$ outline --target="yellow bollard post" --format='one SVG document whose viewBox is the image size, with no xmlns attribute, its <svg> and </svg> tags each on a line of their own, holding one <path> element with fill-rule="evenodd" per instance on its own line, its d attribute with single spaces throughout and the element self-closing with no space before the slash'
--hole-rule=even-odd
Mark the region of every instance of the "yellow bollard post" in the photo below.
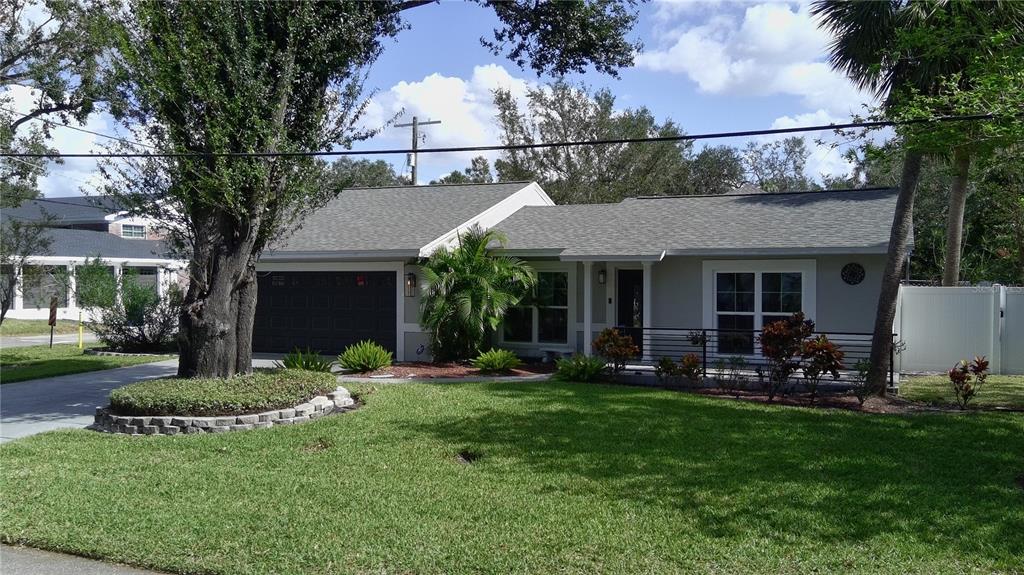
<svg viewBox="0 0 1024 575">
<path fill-rule="evenodd" d="M 83 338 L 83 332 L 82 313 L 80 309 L 79 316 L 78 345 L 79 349 L 83 349 L 84 345 Z"/>
</svg>

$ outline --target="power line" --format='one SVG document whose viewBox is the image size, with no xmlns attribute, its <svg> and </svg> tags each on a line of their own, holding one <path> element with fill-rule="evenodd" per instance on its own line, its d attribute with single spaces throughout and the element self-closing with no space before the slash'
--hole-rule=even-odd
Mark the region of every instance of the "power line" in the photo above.
<svg viewBox="0 0 1024 575">
<path fill-rule="evenodd" d="M 52 121 L 48 119 L 40 117 L 34 117 L 32 121 L 39 121 L 48 125 L 55 127 L 68 129 L 101 137 L 136 146 L 152 149 L 156 149 L 154 146 L 116 136 L 113 136 L 74 126 Z M 25 118 L 29 117 L 29 115 L 9 109 L 5 107 L 0 107 L 0 110 L 10 113 L 19 115 Z"/>
<path fill-rule="evenodd" d="M 410 154 L 502 151 L 604 145 L 693 141 L 700 140 L 785 134 L 858 128 L 873 128 L 943 122 L 978 121 L 995 119 L 992 113 L 962 116 L 947 116 L 897 121 L 856 122 L 799 127 L 729 132 L 717 132 L 688 135 L 577 141 L 565 141 L 542 143 L 499 145 L 429 148 L 416 150 L 409 148 L 362 150 L 296 152 L 168 152 L 146 153 L 0 153 L 0 157 L 63 158 L 167 158 L 212 157 L 261 158 L 278 157 L 318 157 Z"/>
</svg>

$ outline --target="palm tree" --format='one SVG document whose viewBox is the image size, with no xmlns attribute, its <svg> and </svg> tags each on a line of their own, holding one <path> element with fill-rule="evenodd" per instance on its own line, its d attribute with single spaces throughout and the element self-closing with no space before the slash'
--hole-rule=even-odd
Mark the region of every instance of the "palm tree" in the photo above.
<svg viewBox="0 0 1024 575">
<path fill-rule="evenodd" d="M 469 359 L 479 353 L 491 334 L 498 328 L 507 311 L 521 301 L 535 286 L 537 276 L 524 262 L 516 258 L 491 254 L 489 249 L 495 245 L 504 246 L 507 239 L 497 231 L 475 228 L 458 236 L 458 244 L 454 249 L 442 248 L 436 251 L 423 266 L 424 284 L 420 308 L 421 323 L 431 331 L 431 350 L 435 360 L 444 361 Z"/>
<path fill-rule="evenodd" d="M 979 17 L 992 10 L 1019 11 L 1011 2 L 978 3 L 943 0 L 894 0 L 863 2 L 852 2 L 841 0 L 815 0 L 810 11 L 833 36 L 829 49 L 829 61 L 833 68 L 844 73 L 860 88 L 871 90 L 882 99 L 885 112 L 896 111 L 911 93 L 933 94 L 943 79 L 964 70 L 977 53 L 978 43 L 963 35 L 950 42 L 948 25 L 951 18 L 990 26 L 995 19 Z M 912 227 L 913 204 L 925 151 L 913 142 L 905 141 L 906 148 L 897 203 L 875 321 L 870 362 L 869 383 L 884 395 L 892 340 L 891 333 L 902 268 L 907 258 L 908 235 Z"/>
</svg>

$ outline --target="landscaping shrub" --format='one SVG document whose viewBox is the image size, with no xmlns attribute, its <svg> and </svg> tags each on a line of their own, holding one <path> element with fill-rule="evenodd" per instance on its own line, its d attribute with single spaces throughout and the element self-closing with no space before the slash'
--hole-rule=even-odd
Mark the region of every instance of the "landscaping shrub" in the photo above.
<svg viewBox="0 0 1024 575">
<path fill-rule="evenodd" d="M 699 384 L 703 374 L 701 358 L 694 353 L 688 353 L 680 360 L 680 373 L 691 385 L 695 385 Z"/>
<path fill-rule="evenodd" d="M 509 373 L 523 363 L 519 359 L 513 352 L 506 350 L 493 349 L 482 353 L 473 360 L 472 365 L 483 373 Z"/>
<path fill-rule="evenodd" d="M 508 310 L 517 305 L 536 286 L 536 274 L 522 261 L 512 257 L 491 255 L 488 247 L 492 242 L 504 243 L 506 238 L 492 230 L 485 231 L 475 228 L 459 236 L 459 244 L 454 250 L 443 247 L 434 252 L 422 268 L 425 281 L 420 310 L 421 324 L 431 332 L 430 349 L 436 361 L 467 360 L 476 356 L 493 333 L 498 329 Z"/>
<path fill-rule="evenodd" d="M 607 328 L 600 333 L 592 345 L 594 353 L 612 364 L 613 375 L 619 373 L 625 366 L 628 360 L 639 355 L 640 351 L 630 335 L 620 334 L 616 328 Z"/>
<path fill-rule="evenodd" d="M 178 286 L 172 284 L 163 298 L 150 286 L 141 285 L 127 272 L 121 282 L 121 297 L 111 305 L 95 308 L 91 313 L 94 323 L 92 329 L 98 338 L 111 351 L 142 353 L 170 351 L 174 349 L 183 294 Z"/>
<path fill-rule="evenodd" d="M 349 346 L 338 357 L 338 363 L 344 369 L 361 373 L 373 371 L 392 365 L 393 354 L 371 340 L 365 340 Z"/>
<path fill-rule="evenodd" d="M 669 357 L 664 356 L 659 359 L 655 366 L 655 375 L 659 382 L 665 384 L 674 384 L 681 376 L 680 367 L 674 360 Z"/>
<path fill-rule="evenodd" d="M 989 362 L 984 356 L 980 357 L 976 356 L 973 361 L 969 362 L 962 360 L 948 371 L 948 376 L 953 389 L 958 406 L 962 409 L 966 409 L 969 403 L 976 395 L 986 380 Z"/>
<path fill-rule="evenodd" d="M 851 390 L 862 407 L 866 400 L 874 391 L 868 383 L 868 373 L 870 370 L 870 361 L 861 358 L 854 366 L 856 374 L 851 381 Z"/>
<path fill-rule="evenodd" d="M 110 393 L 110 406 L 113 413 L 120 415 L 155 416 L 165 415 L 196 416 L 237 415 L 292 407 L 318 395 L 326 394 L 336 388 L 336 379 L 329 374 L 298 370 L 259 370 L 254 373 L 227 378 L 173 378 L 149 380 L 115 389 Z"/>
<path fill-rule="evenodd" d="M 297 348 L 285 356 L 281 362 L 275 362 L 275 365 L 280 368 L 304 370 L 318 372 L 330 372 L 331 363 L 323 359 L 319 352 L 315 352 L 308 348 L 304 351 Z"/>
<path fill-rule="evenodd" d="M 790 317 L 764 325 L 759 338 L 762 355 L 768 360 L 768 371 L 767 378 L 761 378 L 770 401 L 780 393 L 788 393 L 790 377 L 800 366 L 799 358 L 803 348 L 803 341 L 813 333 L 814 322 L 805 318 L 803 312 L 797 312 Z"/>
<path fill-rule="evenodd" d="M 746 387 L 746 377 L 742 372 L 747 366 L 745 358 L 741 356 L 732 356 L 723 360 L 719 360 L 718 374 L 718 385 L 724 391 L 738 396 L 738 391 Z"/>
<path fill-rule="evenodd" d="M 607 364 L 604 359 L 597 357 L 588 357 L 581 354 L 577 354 L 568 359 L 562 358 L 556 360 L 557 369 L 554 377 L 560 381 L 591 382 L 598 381 L 603 378 Z"/>
<path fill-rule="evenodd" d="M 822 378 L 827 374 L 831 374 L 834 379 L 839 379 L 840 375 L 839 370 L 843 369 L 844 352 L 823 334 L 816 338 L 804 342 L 801 356 L 805 363 L 802 368 L 805 382 L 810 393 L 810 401 L 813 405 L 816 398 L 818 386 Z"/>
</svg>

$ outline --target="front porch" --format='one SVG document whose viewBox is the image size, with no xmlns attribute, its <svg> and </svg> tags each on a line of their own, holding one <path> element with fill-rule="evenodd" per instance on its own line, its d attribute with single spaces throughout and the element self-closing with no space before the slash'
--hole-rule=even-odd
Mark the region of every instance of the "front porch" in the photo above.
<svg viewBox="0 0 1024 575">
<path fill-rule="evenodd" d="M 624 259 L 559 260 L 519 254 L 538 272 L 539 288 L 529 302 L 514 309 L 497 335 L 495 345 L 529 356 L 594 353 L 591 343 L 601 331 L 611 326 L 632 337 L 642 352 L 631 369 L 642 372 L 650 371 L 663 356 L 677 360 L 690 353 L 699 357 L 706 375 L 722 364 L 739 363 L 753 376 L 767 371 L 757 338 L 762 326 L 800 311 L 816 322 L 815 335 L 823 334 L 842 348 L 851 376 L 858 361 L 869 359 L 874 307 L 878 289 L 874 282 L 852 283 L 843 280 L 841 271 L 852 260 L 874 278 L 879 278 L 884 258 L 863 256 L 817 256 L 800 259 L 765 257 L 761 259 L 709 258 L 661 253 Z"/>
</svg>

